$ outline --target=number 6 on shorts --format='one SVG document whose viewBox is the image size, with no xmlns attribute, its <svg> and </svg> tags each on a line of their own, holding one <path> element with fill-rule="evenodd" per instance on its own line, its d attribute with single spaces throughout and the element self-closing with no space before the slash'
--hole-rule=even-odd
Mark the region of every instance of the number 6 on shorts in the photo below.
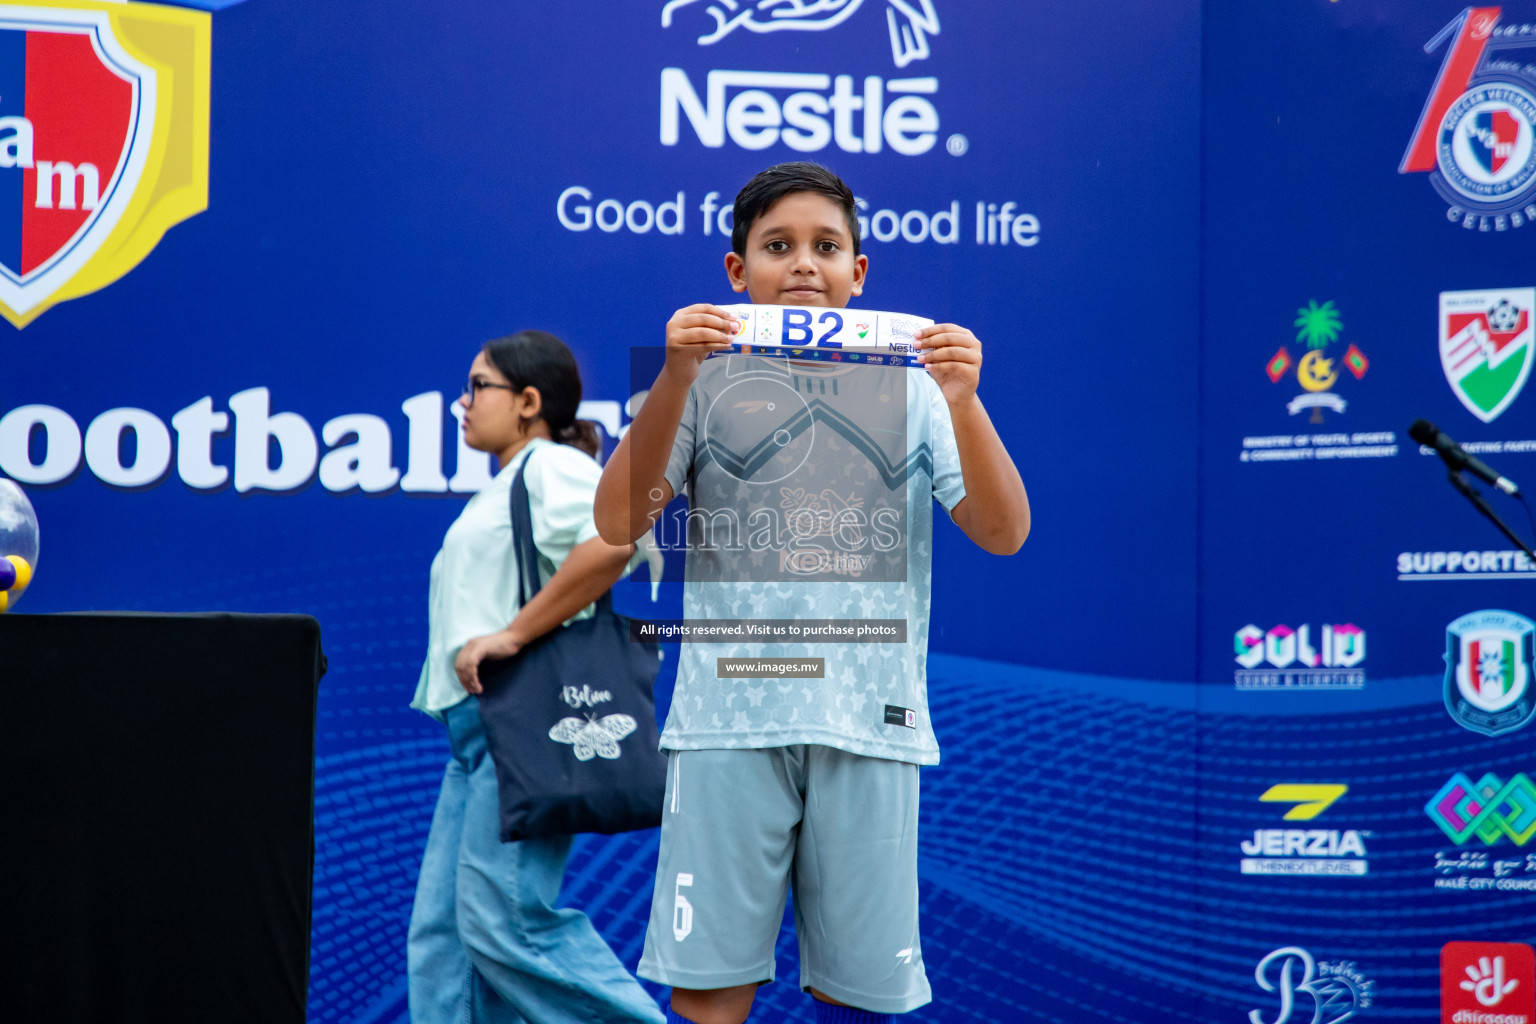
<svg viewBox="0 0 1536 1024">
<path fill-rule="evenodd" d="M 681 891 L 684 886 L 692 887 L 694 880 L 692 873 L 680 873 L 676 875 L 673 923 L 674 940 L 681 942 L 692 932 L 693 909 L 691 904 Z"/>
</svg>

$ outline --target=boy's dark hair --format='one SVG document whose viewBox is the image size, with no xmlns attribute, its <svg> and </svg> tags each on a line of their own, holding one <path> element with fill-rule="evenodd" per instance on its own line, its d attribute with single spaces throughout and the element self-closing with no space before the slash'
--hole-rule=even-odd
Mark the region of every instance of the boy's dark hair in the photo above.
<svg viewBox="0 0 1536 1024">
<path fill-rule="evenodd" d="M 525 330 L 518 333 L 488 341 L 483 350 L 488 360 L 518 391 L 530 386 L 537 389 L 541 397 L 541 418 L 548 425 L 552 438 L 560 443 L 572 445 L 596 458 L 601 448 L 594 423 L 575 418 L 582 396 L 582 385 L 576 361 L 569 348 L 556 336 L 540 330 Z"/>
<path fill-rule="evenodd" d="M 754 221 L 779 200 L 789 194 L 807 192 L 824 196 L 842 208 L 848 224 L 855 257 L 860 254 L 860 233 L 854 195 L 840 177 L 825 167 L 811 162 L 798 161 L 783 163 L 770 167 L 754 176 L 740 191 L 735 200 L 733 216 L 732 247 L 737 255 L 744 255 L 748 233 Z"/>
</svg>

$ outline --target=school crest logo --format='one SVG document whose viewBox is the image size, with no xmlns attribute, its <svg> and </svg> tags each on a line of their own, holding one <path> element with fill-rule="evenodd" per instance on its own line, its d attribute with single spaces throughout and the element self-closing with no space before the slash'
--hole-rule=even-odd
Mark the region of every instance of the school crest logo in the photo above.
<svg viewBox="0 0 1536 1024">
<path fill-rule="evenodd" d="M 1536 714 L 1536 705 L 1531 696 L 1531 670 L 1536 622 L 1504 610 L 1485 610 L 1463 615 L 1447 628 L 1445 702 L 1450 715 L 1464 728 L 1494 737 L 1525 727 Z"/>
<path fill-rule="evenodd" d="M 1522 227 L 1536 216 L 1536 77 L 1528 56 L 1512 52 L 1536 46 L 1536 24 L 1501 24 L 1502 7 L 1468 7 L 1423 47 L 1427 53 L 1443 51 L 1442 65 L 1399 168 L 1399 173 L 1428 173 L 1434 188 L 1449 205 L 1447 218 L 1467 228 L 1501 231 Z"/>
<path fill-rule="evenodd" d="M 209 119 L 210 14 L 147 3 L 56 0 L 44 4 L 0 5 L 0 314 L 20 329 L 54 305 L 104 288 L 132 270 L 155 246 L 168 228 L 206 209 Z"/>
<path fill-rule="evenodd" d="M 1443 292 L 1439 296 L 1439 349 L 1442 367 L 1452 389 L 1465 408 L 1484 423 L 1490 422 L 1504 412 L 1520 393 L 1527 381 L 1533 359 L 1533 336 L 1532 313 L 1536 306 L 1536 288 Z"/>
</svg>

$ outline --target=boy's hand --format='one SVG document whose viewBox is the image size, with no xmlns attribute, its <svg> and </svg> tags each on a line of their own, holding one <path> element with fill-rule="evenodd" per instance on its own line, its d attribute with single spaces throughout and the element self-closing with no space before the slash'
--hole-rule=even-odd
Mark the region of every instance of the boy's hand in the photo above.
<svg viewBox="0 0 1536 1024">
<path fill-rule="evenodd" d="M 979 372 L 982 360 L 981 343 L 970 330 L 953 324 L 941 323 L 920 329 L 916 336 L 920 359 L 951 407 L 957 406 L 974 396 L 979 382 Z"/>
<path fill-rule="evenodd" d="M 696 378 L 700 364 L 712 352 L 727 349 L 732 342 L 739 320 L 719 306 L 703 303 L 688 306 L 676 311 L 668 322 L 666 332 L 666 362 L 664 371 L 680 375 L 680 379 L 690 383 Z"/>
</svg>

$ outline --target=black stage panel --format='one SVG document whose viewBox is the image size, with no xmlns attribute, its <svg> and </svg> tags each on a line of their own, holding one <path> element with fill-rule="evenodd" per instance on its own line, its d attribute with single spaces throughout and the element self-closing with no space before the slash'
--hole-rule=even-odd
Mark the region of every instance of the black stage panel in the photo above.
<svg viewBox="0 0 1536 1024">
<path fill-rule="evenodd" d="M 306 616 L 110 614 L 0 615 L 0 915 L 6 937 L 0 963 L 0 1018 L 16 1022 L 299 1024 L 305 1019 L 313 857 L 313 772 L 316 698 L 325 666 L 317 621 Z"/>
</svg>

